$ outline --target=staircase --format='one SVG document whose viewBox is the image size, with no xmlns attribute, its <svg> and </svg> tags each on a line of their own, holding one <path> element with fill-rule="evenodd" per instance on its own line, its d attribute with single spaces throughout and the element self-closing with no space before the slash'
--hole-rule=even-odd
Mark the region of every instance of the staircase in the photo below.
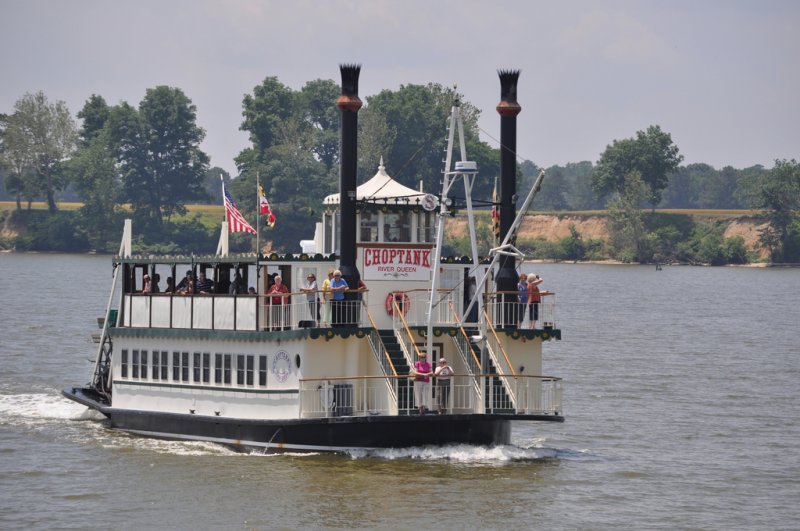
<svg viewBox="0 0 800 531">
<path fill-rule="evenodd" d="M 396 371 L 399 376 L 406 375 L 410 372 L 410 367 L 396 338 L 393 329 L 385 330 L 377 330 L 382 343 Z M 415 411 L 413 400 L 413 386 L 411 381 L 405 377 L 398 380 L 398 409 L 400 415 L 408 415 L 410 411 Z"/>
</svg>

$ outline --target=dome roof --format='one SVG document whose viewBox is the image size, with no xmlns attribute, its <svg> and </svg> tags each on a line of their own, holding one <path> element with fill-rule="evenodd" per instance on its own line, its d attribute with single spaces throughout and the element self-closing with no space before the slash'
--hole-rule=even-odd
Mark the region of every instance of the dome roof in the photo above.
<svg viewBox="0 0 800 531">
<path fill-rule="evenodd" d="M 356 195 L 357 201 L 361 201 L 372 202 L 384 204 L 384 199 L 386 204 L 406 204 L 417 199 L 421 200 L 425 193 L 405 186 L 394 180 L 386 173 L 382 157 L 377 172 L 371 179 L 357 187 Z M 323 204 L 328 205 L 338 205 L 340 201 L 340 193 L 335 193 L 324 198 Z"/>
</svg>

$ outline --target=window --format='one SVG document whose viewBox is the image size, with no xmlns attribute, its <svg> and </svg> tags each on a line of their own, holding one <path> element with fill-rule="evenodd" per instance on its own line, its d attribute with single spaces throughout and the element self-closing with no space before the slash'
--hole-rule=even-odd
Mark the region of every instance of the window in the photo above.
<svg viewBox="0 0 800 531">
<path fill-rule="evenodd" d="M 195 352 L 193 355 L 193 382 L 197 383 L 201 382 L 201 353 Z"/>
<path fill-rule="evenodd" d="M 147 379 L 148 369 L 148 351 L 142 350 L 140 356 L 140 374 L 142 379 Z"/>
<path fill-rule="evenodd" d="M 244 385 L 245 365 L 245 355 L 238 355 L 237 358 L 237 382 L 236 380 L 237 385 Z"/>
<path fill-rule="evenodd" d="M 160 368 L 161 376 L 161 380 L 167 381 L 168 379 L 169 358 L 168 351 L 161 351 L 161 363 Z"/>
<path fill-rule="evenodd" d="M 423 243 L 435 241 L 435 233 L 436 229 L 435 222 L 435 215 L 430 212 L 421 212 L 418 216 L 419 221 L 418 230 L 417 241 Z"/>
<path fill-rule="evenodd" d="M 210 353 L 203 353 L 202 364 L 202 380 L 205 384 L 210 382 Z"/>
<path fill-rule="evenodd" d="M 131 377 L 135 379 L 139 379 L 139 350 L 135 348 L 132 352 L 132 372 Z"/>
<path fill-rule="evenodd" d="M 218 384 L 222 384 L 222 361 L 223 357 L 222 354 L 215 354 L 215 378 L 214 382 Z"/>
<path fill-rule="evenodd" d="M 267 386 L 267 356 L 259 356 L 259 386 Z"/>
<path fill-rule="evenodd" d="M 122 349 L 121 354 L 121 378 L 128 378 L 128 349 Z"/>
<path fill-rule="evenodd" d="M 152 362 L 153 362 L 151 375 L 153 380 L 159 380 L 160 372 L 160 352 L 154 349 L 153 353 Z"/>
<path fill-rule="evenodd" d="M 189 381 L 189 352 L 181 352 L 181 380 L 185 382 Z"/>
<path fill-rule="evenodd" d="M 246 358 L 247 362 L 246 375 L 246 385 L 253 386 L 253 382 L 254 380 L 253 376 L 254 370 L 254 356 L 249 354 Z"/>
<path fill-rule="evenodd" d="M 360 233 L 360 242 L 376 242 L 378 239 L 378 216 L 377 212 L 366 211 L 362 211 L 360 215 L 360 224 L 361 228 Z"/>
<path fill-rule="evenodd" d="M 176 382 L 180 380 L 180 353 L 175 351 L 173 353 L 173 369 L 172 380 Z"/>
<path fill-rule="evenodd" d="M 224 384 L 231 384 L 232 355 L 231 354 L 224 354 L 223 381 Z"/>
</svg>

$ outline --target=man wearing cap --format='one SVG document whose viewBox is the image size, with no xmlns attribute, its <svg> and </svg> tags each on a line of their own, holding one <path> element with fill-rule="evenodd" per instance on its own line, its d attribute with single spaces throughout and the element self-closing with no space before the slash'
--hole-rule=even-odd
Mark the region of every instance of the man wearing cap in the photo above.
<svg viewBox="0 0 800 531">
<path fill-rule="evenodd" d="M 439 414 L 444 414 L 447 412 L 447 408 L 449 401 L 451 378 L 453 374 L 453 370 L 447 363 L 446 358 L 440 358 L 434 374 L 436 378 L 436 392 L 438 411 Z"/>
<path fill-rule="evenodd" d="M 414 381 L 414 393 L 415 405 L 419 410 L 420 415 L 424 415 L 428 409 L 426 406 L 427 398 L 430 394 L 430 378 L 433 374 L 431 365 L 427 360 L 427 353 L 423 351 L 419 353 L 419 359 L 415 362 L 414 367 L 415 378 Z"/>
</svg>

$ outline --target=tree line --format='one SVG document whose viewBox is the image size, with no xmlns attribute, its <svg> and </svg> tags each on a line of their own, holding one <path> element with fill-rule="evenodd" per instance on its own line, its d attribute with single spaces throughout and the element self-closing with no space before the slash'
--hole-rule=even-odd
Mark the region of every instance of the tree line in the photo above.
<svg viewBox="0 0 800 531">
<path fill-rule="evenodd" d="M 206 227 L 186 215 L 186 204 L 208 202 L 221 203 L 220 176 L 226 181 L 245 216 L 255 221 L 257 178 L 262 185 L 279 220 L 275 228 L 260 227 L 262 241 L 269 241 L 276 250 L 296 250 L 299 240 L 311 238 L 323 197 L 338 190 L 339 113 L 334 104 L 340 93 L 338 82 L 317 79 L 294 91 L 274 77 L 268 77 L 243 97 L 241 129 L 249 134 L 249 144 L 235 157 L 236 178 L 210 165 L 209 157 L 199 148 L 206 132 L 196 124 L 196 107 L 180 88 L 160 86 L 148 90 L 137 107 L 125 102 L 110 106 L 101 95 L 91 95 L 77 114 L 80 128 L 63 102 L 52 102 L 41 92 L 22 96 L 8 114 L 0 114 L 0 193 L 15 201 L 20 215 L 34 200 L 46 200 L 48 213 L 27 214 L 34 234 L 13 243 L 18 248 L 56 248 L 63 250 L 115 251 L 121 217 L 133 216 L 141 239 L 138 243 L 153 251 L 207 251 L 215 246 L 218 227 Z M 653 243 L 659 241 L 648 221 L 654 208 L 764 209 L 769 228 L 761 237 L 776 261 L 800 260 L 800 228 L 796 214 L 800 206 L 800 170 L 796 161 L 778 160 L 771 171 L 759 166 L 739 170 L 728 166 L 718 170 L 707 164 L 680 165 L 684 160 L 669 134 L 656 125 L 609 144 L 596 163 L 587 161 L 546 168 L 546 182 L 533 206 L 538 210 L 608 210 L 613 230 L 611 246 L 605 251 L 612 257 L 648 262 L 670 251 Z M 389 174 L 405 185 L 436 193 L 440 188 L 447 119 L 456 94 L 454 90 L 434 83 L 423 85 L 405 85 L 367 97 L 359 116 L 359 183 L 373 176 L 382 157 Z M 499 174 L 499 149 L 479 140 L 478 119 L 481 111 L 461 98 L 468 158 L 477 161 L 481 176 L 472 192 L 477 204 L 490 206 L 495 176 Z M 540 169 L 534 161 L 523 160 L 518 168 L 520 202 Z M 84 204 L 77 213 L 58 212 L 57 201 L 71 196 Z M 251 250 L 254 238 L 235 234 L 231 243 L 240 250 Z"/>
</svg>

